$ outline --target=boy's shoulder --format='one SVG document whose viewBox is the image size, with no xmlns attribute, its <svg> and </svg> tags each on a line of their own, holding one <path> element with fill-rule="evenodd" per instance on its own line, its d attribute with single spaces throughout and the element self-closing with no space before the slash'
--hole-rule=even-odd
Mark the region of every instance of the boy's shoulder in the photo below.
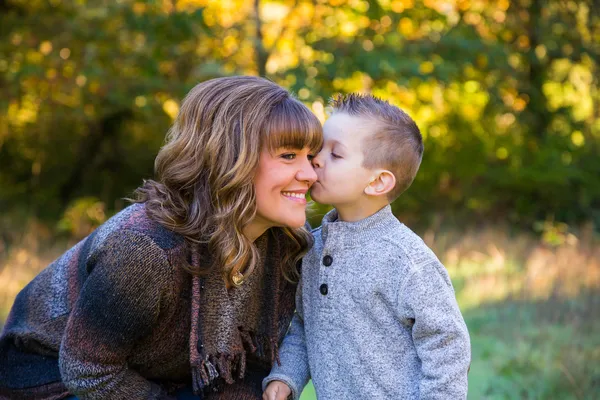
<svg viewBox="0 0 600 400">
<path fill-rule="evenodd" d="M 373 245 L 381 246 L 385 246 L 387 251 L 392 252 L 404 259 L 410 264 L 417 267 L 421 265 L 428 264 L 439 261 L 436 255 L 423 240 L 421 237 L 404 224 L 398 221 L 394 229 L 386 235 L 373 242 Z"/>
<path fill-rule="evenodd" d="M 395 248 L 399 257 L 404 261 L 401 263 L 407 267 L 407 276 L 420 277 L 433 273 L 440 274 L 447 285 L 452 286 L 447 270 L 430 247 L 423 241 L 423 239 L 404 224 L 400 224 L 401 226 L 397 231 L 398 235 L 389 235 L 382 239 L 391 247 Z"/>
</svg>

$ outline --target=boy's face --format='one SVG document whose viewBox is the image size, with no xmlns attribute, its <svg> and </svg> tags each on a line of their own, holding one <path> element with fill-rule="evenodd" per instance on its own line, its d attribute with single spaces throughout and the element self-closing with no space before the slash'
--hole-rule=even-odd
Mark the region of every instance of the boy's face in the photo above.
<svg viewBox="0 0 600 400">
<path fill-rule="evenodd" d="M 362 147 L 363 140 L 374 132 L 374 122 L 344 113 L 336 113 L 326 121 L 323 128 L 324 140 L 322 149 L 313 160 L 313 166 L 317 175 L 317 180 L 311 188 L 311 197 L 319 203 L 330 204 L 337 208 L 344 206 L 350 206 L 358 202 L 364 195 L 364 189 L 368 186 L 373 175 L 373 171 L 362 167 L 364 157 Z"/>
</svg>

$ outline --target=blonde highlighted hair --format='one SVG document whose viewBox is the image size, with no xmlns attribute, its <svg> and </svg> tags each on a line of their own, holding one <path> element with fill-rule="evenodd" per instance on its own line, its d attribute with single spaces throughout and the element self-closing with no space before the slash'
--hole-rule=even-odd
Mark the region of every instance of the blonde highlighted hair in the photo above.
<svg viewBox="0 0 600 400">
<path fill-rule="evenodd" d="M 253 178 L 257 168 L 261 151 L 266 146 L 271 150 L 283 147 L 297 149 L 308 147 L 314 152 L 318 151 L 322 143 L 322 128 L 320 122 L 308 108 L 275 83 L 258 77 L 238 76 L 213 79 L 196 85 L 183 100 L 179 113 L 155 161 L 156 180 L 149 180 L 136 190 L 136 201 L 145 203 L 150 217 L 169 229 L 184 236 L 190 244 L 207 243 L 213 261 L 210 266 L 184 266 L 190 273 L 201 275 L 218 268 L 231 281 L 235 274 L 244 270 L 244 275 L 249 275 L 257 264 L 259 256 L 256 246 L 242 234 L 243 228 L 254 219 L 257 210 Z M 297 278 L 295 264 L 312 244 L 312 236 L 303 228 L 281 227 L 286 239 L 282 262 L 284 275 L 289 281 Z"/>
<path fill-rule="evenodd" d="M 371 169 L 378 168 L 384 168 L 393 173 L 396 179 L 396 185 L 388 195 L 388 200 L 391 202 L 398 198 L 412 183 L 418 171 L 421 162 L 424 149 L 422 136 L 418 127 L 413 119 L 401 109 L 383 100 L 368 94 L 350 94 L 346 95 L 339 95 L 332 98 L 329 105 L 332 110 L 332 114 L 339 113 L 345 113 L 352 116 L 365 118 L 374 122 L 372 134 L 363 141 L 363 152 L 364 156 L 363 167 Z"/>
</svg>

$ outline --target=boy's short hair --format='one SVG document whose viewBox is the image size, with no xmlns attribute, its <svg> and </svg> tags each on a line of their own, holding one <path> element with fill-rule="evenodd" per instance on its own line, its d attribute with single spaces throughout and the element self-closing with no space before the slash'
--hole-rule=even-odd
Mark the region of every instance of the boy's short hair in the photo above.
<svg viewBox="0 0 600 400">
<path fill-rule="evenodd" d="M 421 163 L 424 147 L 421 133 L 414 120 L 398 107 L 392 105 L 386 101 L 367 94 L 335 95 L 329 103 L 333 113 L 345 113 L 352 116 L 371 119 L 375 124 L 373 133 L 364 142 L 364 154 L 363 167 L 371 169 L 376 168 L 384 168 L 393 173 L 396 179 L 396 185 L 388 195 L 388 199 L 391 203 L 396 199 L 412 184 Z"/>
</svg>

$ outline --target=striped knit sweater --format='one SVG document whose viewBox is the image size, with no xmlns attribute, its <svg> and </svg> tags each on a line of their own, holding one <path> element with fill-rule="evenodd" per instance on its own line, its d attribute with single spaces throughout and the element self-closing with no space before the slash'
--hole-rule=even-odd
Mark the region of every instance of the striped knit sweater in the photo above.
<svg viewBox="0 0 600 400">
<path fill-rule="evenodd" d="M 166 229 L 148 217 L 143 204 L 134 204 L 116 215 L 50 265 L 25 287 L 17 297 L 0 338 L 0 399 L 59 399 L 75 393 L 80 399 L 172 399 L 175 389 L 192 382 L 193 365 L 203 347 L 202 341 L 190 345 L 190 337 L 198 339 L 199 328 L 192 312 L 202 309 L 192 291 L 192 276 L 179 268 L 180 263 L 192 259 L 182 236 Z M 261 399 L 261 381 L 268 373 L 272 359 L 264 352 L 257 351 L 244 358 L 246 374 L 233 382 L 216 379 L 203 396 L 207 399 Z M 294 287 L 286 283 L 277 288 L 269 288 L 279 306 L 274 308 L 267 304 L 260 310 L 272 310 L 279 341 L 283 337 L 291 319 L 294 307 Z M 241 313 L 245 312 L 244 303 L 237 300 L 234 289 L 229 300 Z M 277 234 L 268 237 L 279 249 Z M 260 301 L 273 303 L 273 298 Z M 214 321 L 217 330 L 220 322 Z"/>
</svg>

